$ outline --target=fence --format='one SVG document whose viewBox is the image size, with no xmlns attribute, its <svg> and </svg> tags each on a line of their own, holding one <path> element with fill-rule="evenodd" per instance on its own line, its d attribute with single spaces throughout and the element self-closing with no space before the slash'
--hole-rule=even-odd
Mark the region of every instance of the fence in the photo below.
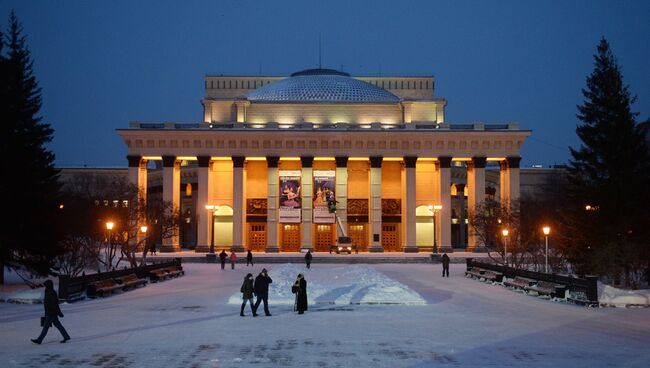
<svg viewBox="0 0 650 368">
<path fill-rule="evenodd" d="M 170 261 L 149 264 L 133 268 L 110 271 L 75 277 L 71 277 L 63 275 L 59 276 L 59 299 L 68 301 L 76 299 L 75 296 L 84 292 L 89 284 L 97 281 L 110 279 L 136 273 L 138 278 L 144 278 L 148 277 L 150 271 L 161 268 L 173 266 L 181 266 L 181 258 L 176 258 Z"/>
<path fill-rule="evenodd" d="M 500 265 L 475 261 L 471 258 L 467 258 L 467 269 L 473 267 L 477 267 L 502 273 L 506 278 L 522 277 L 535 280 L 549 282 L 557 284 L 565 285 L 569 291 L 569 299 L 580 304 L 593 305 L 598 305 L 597 276 L 585 276 L 585 278 L 579 278 L 561 275 L 538 272 L 521 269 L 517 269 Z"/>
</svg>

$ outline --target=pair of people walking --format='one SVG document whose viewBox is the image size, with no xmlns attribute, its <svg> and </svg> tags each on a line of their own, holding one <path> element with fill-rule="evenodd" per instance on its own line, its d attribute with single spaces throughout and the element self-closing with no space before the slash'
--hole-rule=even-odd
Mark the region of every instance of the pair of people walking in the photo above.
<svg viewBox="0 0 650 368">
<path fill-rule="evenodd" d="M 241 289 L 243 300 L 240 312 L 240 316 L 245 316 L 244 309 L 247 302 L 250 303 L 252 313 L 254 317 L 258 316 L 257 311 L 262 302 L 264 305 L 264 311 L 266 316 L 271 316 L 268 306 L 268 293 L 269 285 L 273 280 L 269 277 L 266 269 L 263 269 L 253 282 L 253 275 L 250 273 L 247 274 L 242 285 Z M 253 303 L 253 296 L 258 297 L 254 305 Z"/>
<path fill-rule="evenodd" d="M 38 338 L 30 340 L 36 344 L 41 344 L 48 332 L 51 325 L 54 325 L 59 331 L 64 338 L 59 342 L 64 343 L 71 339 L 71 338 L 59 320 L 59 317 L 63 318 L 64 316 L 60 309 L 58 296 L 53 286 L 53 282 L 49 280 L 44 281 L 45 291 L 43 303 L 44 307 L 45 315 L 42 319 L 42 331 Z"/>
<path fill-rule="evenodd" d="M 223 249 L 219 255 L 222 270 L 226 268 L 225 267 L 226 259 L 229 258 L 231 265 L 231 269 L 235 270 L 235 264 L 237 260 L 237 256 L 234 251 L 231 251 L 231 253 L 229 257 Z"/>
</svg>

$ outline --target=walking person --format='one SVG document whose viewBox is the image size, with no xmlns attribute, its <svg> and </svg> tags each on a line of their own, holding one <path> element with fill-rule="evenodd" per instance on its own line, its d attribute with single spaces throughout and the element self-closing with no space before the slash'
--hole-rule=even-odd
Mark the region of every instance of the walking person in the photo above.
<svg viewBox="0 0 650 368">
<path fill-rule="evenodd" d="M 442 257 L 442 267 L 443 265 L 442 277 L 449 277 L 449 269 L 450 259 L 449 257 L 445 252 Z"/>
<path fill-rule="evenodd" d="M 247 302 L 249 302 L 253 316 L 256 317 L 257 315 L 254 308 L 253 295 L 254 284 L 253 275 L 250 273 L 248 273 L 245 278 L 240 290 L 242 293 L 243 302 L 241 306 L 240 316 L 244 317 L 244 309 Z"/>
<path fill-rule="evenodd" d="M 246 259 L 247 261 L 247 262 L 246 266 L 248 267 L 249 263 L 252 267 L 253 265 L 253 256 L 251 251 L 249 248 Z"/>
<path fill-rule="evenodd" d="M 296 296 L 295 298 L 294 311 L 298 311 L 298 314 L 304 314 L 305 311 L 308 310 L 307 289 L 307 284 L 303 274 L 301 272 L 297 277 L 296 281 L 292 287 L 292 291 Z"/>
<path fill-rule="evenodd" d="M 220 254 L 219 255 L 221 265 L 221 269 L 224 270 L 225 268 L 225 264 L 227 256 L 227 255 L 225 251 L 226 250 L 222 250 Z"/>
<path fill-rule="evenodd" d="M 231 265 L 231 269 L 233 270 L 235 269 L 235 265 L 237 258 L 237 257 L 234 251 L 231 251 L 230 258 Z"/>
<path fill-rule="evenodd" d="M 268 290 L 269 286 L 272 282 L 272 279 L 268 275 L 266 269 L 263 269 L 261 273 L 255 278 L 254 287 L 254 293 L 257 298 L 253 311 L 255 317 L 257 314 L 257 310 L 261 302 L 265 303 L 264 304 L 264 311 L 266 316 L 271 316 L 268 306 Z"/>
<path fill-rule="evenodd" d="M 150 253 L 155 256 L 156 254 L 156 245 L 153 241 L 152 244 L 150 246 Z"/>
<path fill-rule="evenodd" d="M 64 343 L 71 339 L 70 337 L 65 329 L 58 319 L 59 317 L 63 318 L 64 316 L 59 307 L 59 300 L 56 292 L 54 289 L 52 280 L 47 280 L 44 282 L 45 288 L 44 300 L 43 303 L 45 312 L 45 316 L 43 317 L 42 324 L 43 328 L 39 337 L 35 339 L 31 339 L 32 343 L 41 344 L 49 329 L 50 325 L 54 325 L 59 331 L 64 338 L 59 343 Z"/>
<path fill-rule="evenodd" d="M 312 261 L 312 257 L 311 250 L 310 251 L 309 249 L 304 258 L 305 260 L 307 270 L 308 269 L 310 269 L 310 266 Z"/>
</svg>

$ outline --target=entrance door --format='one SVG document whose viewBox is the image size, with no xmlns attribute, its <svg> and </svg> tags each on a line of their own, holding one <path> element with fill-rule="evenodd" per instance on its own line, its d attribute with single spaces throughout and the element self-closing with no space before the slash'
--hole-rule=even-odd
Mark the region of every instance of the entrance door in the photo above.
<svg viewBox="0 0 650 368">
<path fill-rule="evenodd" d="M 400 243 L 399 238 L 399 224 L 393 224 L 387 223 L 382 225 L 382 246 L 385 252 L 394 252 L 401 251 Z"/>
<path fill-rule="evenodd" d="M 352 241 L 353 249 L 355 248 L 362 252 L 366 252 L 368 247 L 368 243 L 367 224 L 348 224 L 348 234 Z"/>
<path fill-rule="evenodd" d="M 316 231 L 315 238 L 314 251 L 319 252 L 329 252 L 330 248 L 333 244 L 333 224 L 320 224 L 316 226 Z"/>
<path fill-rule="evenodd" d="M 248 223 L 248 247 L 251 251 L 258 252 L 264 252 L 266 249 L 266 223 Z"/>
<path fill-rule="evenodd" d="M 284 252 L 300 252 L 300 243 L 301 235 L 300 226 L 296 224 L 284 224 L 282 227 L 282 243 L 281 250 Z"/>
</svg>

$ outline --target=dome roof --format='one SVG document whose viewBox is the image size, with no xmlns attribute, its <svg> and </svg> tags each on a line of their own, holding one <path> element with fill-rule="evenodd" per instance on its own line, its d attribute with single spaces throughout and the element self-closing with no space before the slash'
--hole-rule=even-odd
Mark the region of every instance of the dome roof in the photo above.
<svg viewBox="0 0 650 368">
<path fill-rule="evenodd" d="M 248 93 L 246 98 L 251 101 L 268 102 L 336 102 L 369 103 L 373 102 L 386 103 L 396 103 L 400 101 L 399 97 L 383 89 L 369 83 L 355 79 L 342 72 L 326 69 L 309 69 L 294 73 L 288 78 L 273 82 Z"/>
</svg>

